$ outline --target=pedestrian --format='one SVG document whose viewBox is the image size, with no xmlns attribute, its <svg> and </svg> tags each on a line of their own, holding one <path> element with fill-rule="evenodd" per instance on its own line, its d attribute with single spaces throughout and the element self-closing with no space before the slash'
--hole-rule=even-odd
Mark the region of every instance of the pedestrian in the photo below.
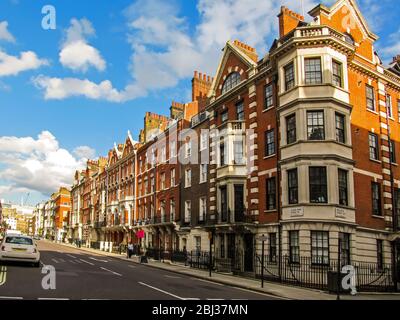
<svg viewBox="0 0 400 320">
<path fill-rule="evenodd" d="M 132 240 L 128 245 L 128 258 L 130 259 L 133 253 L 133 245 Z"/>
</svg>

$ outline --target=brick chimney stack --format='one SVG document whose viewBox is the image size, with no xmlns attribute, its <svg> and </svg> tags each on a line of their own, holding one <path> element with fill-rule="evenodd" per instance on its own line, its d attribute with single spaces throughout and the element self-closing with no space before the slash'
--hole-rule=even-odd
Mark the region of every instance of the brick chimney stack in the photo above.
<svg viewBox="0 0 400 320">
<path fill-rule="evenodd" d="M 194 76 L 192 80 L 192 101 L 198 101 L 199 103 L 200 110 L 204 109 L 203 108 L 206 104 L 207 96 L 212 84 L 213 80 L 213 78 L 207 75 L 197 71 L 194 71 Z"/>
<path fill-rule="evenodd" d="M 298 26 L 299 22 L 303 22 L 305 18 L 301 15 L 289 9 L 285 6 L 283 6 L 282 5 L 280 14 L 278 15 L 279 21 L 279 33 L 281 38 L 293 30 Z"/>
</svg>

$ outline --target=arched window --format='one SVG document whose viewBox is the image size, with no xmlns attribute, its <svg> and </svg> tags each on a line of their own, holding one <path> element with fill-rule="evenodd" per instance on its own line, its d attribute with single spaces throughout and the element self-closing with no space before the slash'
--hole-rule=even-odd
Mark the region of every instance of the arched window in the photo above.
<svg viewBox="0 0 400 320">
<path fill-rule="evenodd" d="M 239 84 L 241 80 L 240 77 L 240 73 L 236 72 L 231 72 L 233 73 L 229 74 L 224 83 L 222 89 L 222 94 L 223 94 L 233 88 Z"/>
</svg>

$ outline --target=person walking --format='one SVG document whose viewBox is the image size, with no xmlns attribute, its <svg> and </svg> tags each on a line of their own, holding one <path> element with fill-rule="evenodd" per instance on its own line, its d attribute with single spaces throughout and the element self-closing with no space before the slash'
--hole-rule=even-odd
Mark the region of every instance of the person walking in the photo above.
<svg viewBox="0 0 400 320">
<path fill-rule="evenodd" d="M 130 259 L 133 253 L 133 245 L 132 240 L 130 243 L 129 241 L 128 248 L 128 258 Z"/>
</svg>

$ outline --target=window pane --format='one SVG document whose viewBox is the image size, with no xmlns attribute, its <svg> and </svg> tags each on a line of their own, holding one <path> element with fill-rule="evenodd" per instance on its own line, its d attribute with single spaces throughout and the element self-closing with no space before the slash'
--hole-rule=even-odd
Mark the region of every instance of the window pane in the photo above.
<svg viewBox="0 0 400 320">
<path fill-rule="evenodd" d="M 329 233 L 325 231 L 311 231 L 311 243 L 312 263 L 315 264 L 328 264 L 329 262 Z"/>
<path fill-rule="evenodd" d="M 269 156 L 275 154 L 275 140 L 274 129 L 267 131 L 265 135 L 265 156 Z"/>
<path fill-rule="evenodd" d="M 371 188 L 372 198 L 372 214 L 380 216 L 381 214 L 381 203 L 380 188 L 380 184 L 378 183 L 372 182 Z"/>
<path fill-rule="evenodd" d="M 240 73 L 236 72 L 233 72 L 227 77 L 223 85 L 222 91 L 222 95 L 223 94 L 236 86 L 240 83 Z"/>
<path fill-rule="evenodd" d="M 315 203 L 327 203 L 327 182 L 326 167 L 309 167 L 309 176 L 310 198 L 310 202 Z"/>
<path fill-rule="evenodd" d="M 275 177 L 274 177 L 266 180 L 267 200 L 267 205 L 266 203 L 267 210 L 272 210 L 276 209 L 276 182 Z"/>
<path fill-rule="evenodd" d="M 305 83 L 308 84 L 318 84 L 322 83 L 322 81 L 321 58 L 308 58 L 310 59 L 305 59 Z"/>
<path fill-rule="evenodd" d="M 341 87 L 342 85 L 342 64 L 336 61 L 333 61 L 332 65 L 333 69 L 333 85 Z"/>
<path fill-rule="evenodd" d="M 345 143 L 345 116 L 337 113 L 335 114 L 336 132 L 336 141 L 341 143 Z"/>
<path fill-rule="evenodd" d="M 291 63 L 284 68 L 285 78 L 285 86 L 286 90 L 289 90 L 294 87 L 294 67 L 293 63 Z"/>
<path fill-rule="evenodd" d="M 367 108 L 373 111 L 375 111 L 375 101 L 374 92 L 374 88 L 368 85 L 366 85 L 366 98 Z"/>
<path fill-rule="evenodd" d="M 370 159 L 377 160 L 379 160 L 378 145 L 378 139 L 377 135 L 373 133 L 369 133 L 369 141 Z"/>
<path fill-rule="evenodd" d="M 270 84 L 265 87 L 265 109 L 269 108 L 273 106 L 273 88 L 272 84 Z"/>
<path fill-rule="evenodd" d="M 339 196 L 339 204 L 347 206 L 348 204 L 348 173 L 347 171 L 342 169 L 338 169 L 338 176 Z"/>
<path fill-rule="evenodd" d="M 240 121 L 244 120 L 244 106 L 243 102 L 241 102 L 236 105 L 237 116 L 237 120 L 241 120 Z"/>
<path fill-rule="evenodd" d="M 293 115 L 291 115 L 286 118 L 287 136 L 287 144 L 293 143 L 297 140 L 296 135 L 296 118 L 294 113 Z"/>
<path fill-rule="evenodd" d="M 297 169 L 292 169 L 287 172 L 288 174 L 288 200 L 289 204 L 297 204 L 298 202 L 298 182 Z"/>
<path fill-rule="evenodd" d="M 324 125 L 324 112 L 322 111 L 308 111 L 307 114 L 307 124 L 308 140 L 324 140 L 325 138 Z"/>
</svg>

